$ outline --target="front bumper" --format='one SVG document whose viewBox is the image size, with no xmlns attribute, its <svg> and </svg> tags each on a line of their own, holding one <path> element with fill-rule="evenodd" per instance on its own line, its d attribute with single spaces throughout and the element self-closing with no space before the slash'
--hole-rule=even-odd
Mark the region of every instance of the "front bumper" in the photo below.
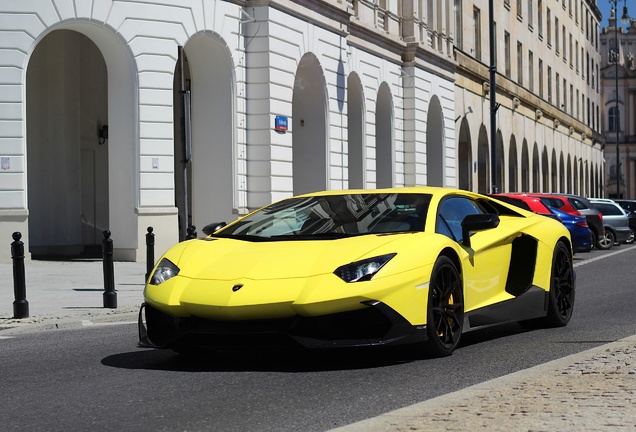
<svg viewBox="0 0 636 432">
<path fill-rule="evenodd" d="M 191 347 L 214 348 L 251 347 L 291 347 L 322 348 L 396 345 L 417 343 L 426 341 L 426 326 L 413 326 L 397 312 L 385 304 L 377 301 L 366 301 L 363 309 L 314 317 L 295 316 L 290 318 L 274 319 L 225 321 L 195 317 L 180 317 L 169 315 L 145 303 L 141 305 L 138 322 L 140 345 L 157 348 L 174 348 Z"/>
</svg>

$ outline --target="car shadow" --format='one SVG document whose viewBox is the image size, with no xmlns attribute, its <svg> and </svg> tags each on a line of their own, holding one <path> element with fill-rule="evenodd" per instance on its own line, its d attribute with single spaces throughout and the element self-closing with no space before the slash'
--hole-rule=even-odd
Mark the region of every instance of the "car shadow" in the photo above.
<svg viewBox="0 0 636 432">
<path fill-rule="evenodd" d="M 134 351 L 110 355 L 102 360 L 103 365 L 116 368 L 155 370 L 181 372 L 238 372 L 242 371 L 261 372 L 283 372 L 292 373 L 372 369 L 392 366 L 419 361 L 434 360 L 438 358 L 424 350 L 406 346 L 378 347 L 346 348 L 320 350 L 290 349 L 231 349 L 214 352 L 183 355 L 173 351 L 140 347 Z M 458 349 L 535 330 L 539 328 L 525 328 L 516 323 L 509 323 L 463 334 Z"/>
<path fill-rule="evenodd" d="M 117 368 L 154 370 L 184 372 L 282 372 L 292 373 L 366 369 L 372 369 L 396 365 L 414 361 L 414 357 L 400 349 L 366 348 L 326 350 L 280 349 L 242 349 L 222 350 L 212 353 L 207 353 L 182 355 L 169 350 L 141 348 L 135 351 L 111 355 L 102 360 L 103 365 Z"/>
</svg>

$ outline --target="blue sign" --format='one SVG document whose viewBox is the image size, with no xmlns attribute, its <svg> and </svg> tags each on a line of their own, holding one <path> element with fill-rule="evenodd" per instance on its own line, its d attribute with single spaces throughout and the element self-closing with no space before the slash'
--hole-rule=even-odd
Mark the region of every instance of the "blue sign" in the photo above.
<svg viewBox="0 0 636 432">
<path fill-rule="evenodd" d="M 283 132 L 288 130 L 288 118 L 285 116 L 276 116 L 275 119 L 275 130 L 277 131 L 281 131 Z"/>
</svg>

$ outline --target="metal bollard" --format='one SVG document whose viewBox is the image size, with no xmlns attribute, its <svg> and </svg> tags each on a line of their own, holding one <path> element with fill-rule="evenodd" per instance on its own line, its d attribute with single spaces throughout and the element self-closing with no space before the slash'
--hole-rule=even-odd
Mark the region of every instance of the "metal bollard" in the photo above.
<svg viewBox="0 0 636 432">
<path fill-rule="evenodd" d="M 147 270 L 145 276 L 145 280 L 147 281 L 154 266 L 155 260 L 154 256 L 154 252 L 155 236 L 153 232 L 153 227 L 147 227 L 146 242 L 146 268 Z"/>
<path fill-rule="evenodd" d="M 102 242 L 103 262 L 104 289 L 103 300 L 103 308 L 117 308 L 117 294 L 115 290 L 113 256 L 113 241 L 110 237 L 112 233 L 108 230 L 104 230 L 103 233 L 104 238 Z"/>
<path fill-rule="evenodd" d="M 22 236 L 20 232 L 14 232 L 12 236 L 13 240 L 14 240 L 11 245 L 11 251 L 13 263 L 14 292 L 15 300 L 13 303 L 14 318 L 18 319 L 29 317 L 29 307 L 28 302 L 26 299 L 26 285 L 24 261 L 24 244 L 21 240 Z"/>
<path fill-rule="evenodd" d="M 196 226 L 192 225 L 190 225 L 187 229 L 187 234 L 185 239 L 187 240 L 196 239 L 198 236 L 196 230 Z"/>
</svg>

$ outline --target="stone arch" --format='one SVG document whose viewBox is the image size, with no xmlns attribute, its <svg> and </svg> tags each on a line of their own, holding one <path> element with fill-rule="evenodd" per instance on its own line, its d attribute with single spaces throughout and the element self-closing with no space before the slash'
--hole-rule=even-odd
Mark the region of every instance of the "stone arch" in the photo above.
<svg viewBox="0 0 636 432">
<path fill-rule="evenodd" d="M 365 109 L 364 92 L 361 80 L 358 74 L 354 72 L 349 75 L 347 79 L 347 109 L 348 131 L 348 179 L 350 188 L 364 188 L 366 183 L 365 174 Z"/>
<path fill-rule="evenodd" d="M 41 36 L 30 56 L 26 72 L 26 96 L 25 103 L 29 223 L 29 248 L 34 258 L 41 256 L 68 257 L 101 255 L 101 231 L 109 229 L 115 244 L 114 257 L 119 260 L 134 260 L 137 243 L 138 170 L 138 129 L 136 67 L 126 43 L 107 26 L 97 26 L 87 21 L 76 20 L 53 26 Z M 59 190 L 64 190 L 64 200 L 59 199 Z"/>
<path fill-rule="evenodd" d="M 508 189 L 511 193 L 518 190 L 518 161 L 516 140 L 513 134 L 510 140 L 509 158 L 508 171 Z"/>
<path fill-rule="evenodd" d="M 392 95 L 388 85 L 383 82 L 380 86 L 377 97 L 375 117 L 376 131 L 376 188 L 393 187 L 395 183 L 395 166 L 394 141 L 393 120 L 394 120 Z"/>
<path fill-rule="evenodd" d="M 427 152 L 427 184 L 433 186 L 444 186 L 444 121 L 442 107 L 438 97 L 433 95 L 429 104 L 427 116 L 427 130 L 426 134 Z"/>
<path fill-rule="evenodd" d="M 489 179 L 490 163 L 488 134 L 485 126 L 483 124 L 480 129 L 478 140 L 478 153 L 477 157 L 478 163 L 477 169 L 478 179 L 478 192 L 486 194 L 490 192 Z"/>
<path fill-rule="evenodd" d="M 327 189 L 328 168 L 327 163 L 327 135 L 328 123 L 327 102 L 328 98 L 325 75 L 318 59 L 313 53 L 306 53 L 301 59 L 297 67 L 292 100 L 292 129 L 293 149 L 292 153 L 293 165 L 293 191 L 294 195 Z"/>
<path fill-rule="evenodd" d="M 202 32 L 193 36 L 184 46 L 184 68 L 185 94 L 180 93 L 180 61 L 176 67 L 174 86 L 175 106 L 174 124 L 175 128 L 175 178 L 176 200 L 180 215 L 184 215 L 187 198 L 187 220 L 185 224 L 181 220 L 180 239 L 185 239 L 186 227 L 192 224 L 201 228 L 211 222 L 230 221 L 234 219 L 233 209 L 237 207 L 234 193 L 236 189 L 235 134 L 235 89 L 234 67 L 229 50 L 224 42 L 213 32 Z M 190 162 L 184 162 L 187 158 L 184 152 L 183 132 L 188 125 L 182 123 L 181 115 L 185 112 L 180 109 L 188 103 L 191 116 L 191 151 Z"/>
<path fill-rule="evenodd" d="M 470 130 L 468 122 L 464 117 L 460 126 L 458 148 L 458 167 L 459 189 L 472 190 L 473 184 L 473 177 L 472 179 L 473 168 L 472 151 Z"/>
</svg>

